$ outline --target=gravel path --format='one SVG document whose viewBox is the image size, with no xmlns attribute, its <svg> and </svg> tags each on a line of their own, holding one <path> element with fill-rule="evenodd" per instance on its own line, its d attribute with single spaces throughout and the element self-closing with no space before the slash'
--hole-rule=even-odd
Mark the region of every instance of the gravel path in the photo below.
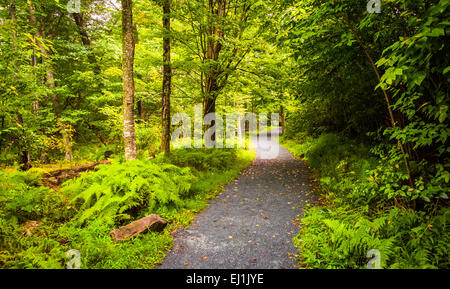
<svg viewBox="0 0 450 289">
<path fill-rule="evenodd" d="M 292 243 L 292 239 L 299 231 L 298 220 L 302 215 L 303 204 L 314 201 L 308 181 L 307 168 L 302 160 L 297 160 L 275 140 L 254 140 L 257 156 L 253 164 L 243 171 L 235 181 L 227 185 L 222 193 L 215 199 L 211 201 L 209 206 L 204 212 L 200 213 L 190 228 L 174 232 L 175 244 L 159 268 L 214 269 L 269 269 L 294 268 L 296 249 Z M 275 152 L 279 150 L 278 156 L 274 159 L 263 159 L 266 152 L 267 145 Z M 271 133 L 276 134 L 277 130 Z"/>
</svg>

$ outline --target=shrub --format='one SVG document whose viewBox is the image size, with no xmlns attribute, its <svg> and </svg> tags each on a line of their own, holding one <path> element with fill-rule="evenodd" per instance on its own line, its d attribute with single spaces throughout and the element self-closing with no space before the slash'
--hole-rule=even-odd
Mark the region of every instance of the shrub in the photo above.
<svg viewBox="0 0 450 289">
<path fill-rule="evenodd" d="M 418 212 L 411 210 L 392 208 L 376 217 L 369 218 L 363 212 L 342 207 L 331 209 L 320 207 L 314 207 L 309 210 L 306 217 L 302 221 L 302 231 L 292 240 L 299 249 L 302 265 L 306 267 L 319 268 L 365 268 L 368 261 L 366 255 L 369 250 L 376 249 L 380 251 L 381 263 L 381 268 L 450 268 L 450 263 L 448 257 L 448 245 L 450 238 L 448 231 L 448 222 L 450 215 L 450 211 L 447 207 L 431 218 L 423 212 Z"/>
<path fill-rule="evenodd" d="M 315 268 L 364 268 L 368 261 L 366 254 L 371 249 L 378 249 L 381 254 L 381 267 L 386 268 L 449 268 L 448 252 L 450 236 L 447 223 L 450 216 L 450 211 L 442 198 L 434 198 L 434 202 L 430 201 L 433 196 L 445 196 L 445 180 L 437 180 L 440 176 L 430 179 L 427 184 L 417 181 L 414 189 L 404 183 L 408 174 L 396 163 L 398 159 L 391 155 L 384 155 L 381 150 L 371 150 L 378 153 L 379 159 L 372 155 L 361 145 L 356 145 L 351 141 L 327 133 L 316 139 L 310 138 L 300 144 L 287 140 L 287 145 L 297 155 L 302 155 L 314 169 L 315 176 L 320 180 L 318 187 L 327 202 L 325 206 L 311 208 L 302 222 L 302 229 L 294 241 L 300 252 L 303 266 Z M 428 202 L 419 209 L 409 208 L 411 201 L 421 198 L 425 200 L 422 196 L 429 197 Z"/>
<path fill-rule="evenodd" d="M 235 161 L 237 157 L 237 153 L 236 149 L 179 149 L 173 151 L 170 156 L 169 161 L 174 164 L 178 166 L 185 167 L 192 167 L 200 171 L 209 170 L 223 170 L 227 169 L 232 168 Z"/>
<path fill-rule="evenodd" d="M 67 198 L 62 194 L 53 192 L 53 190 L 42 185 L 39 173 L 28 173 L 17 171 L 8 173 L 4 172 L 0 172 L 0 215 L 14 223 L 19 222 L 24 222 L 28 220 L 35 220 L 47 217 L 54 219 L 64 218 L 64 207 L 67 203 Z"/>
<path fill-rule="evenodd" d="M 0 247 L 2 252 L 0 256 L 0 267 L 5 268 L 61 268 L 64 256 L 59 244 L 52 235 L 55 229 L 51 224 L 67 220 L 74 214 L 74 210 L 69 206 L 69 199 L 62 194 L 42 185 L 39 173 L 29 173 L 15 171 L 11 172 L 0 172 Z M 33 221 L 38 224 L 37 228 L 26 228 L 27 221 Z"/>
</svg>

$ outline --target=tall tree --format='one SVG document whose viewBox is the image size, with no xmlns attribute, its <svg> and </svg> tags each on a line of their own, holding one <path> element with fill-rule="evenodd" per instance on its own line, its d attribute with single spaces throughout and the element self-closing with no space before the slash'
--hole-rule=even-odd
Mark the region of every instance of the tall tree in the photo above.
<svg viewBox="0 0 450 289">
<path fill-rule="evenodd" d="M 251 9 L 254 4 L 254 1 L 212 0 L 208 0 L 208 15 L 206 23 L 205 35 L 203 39 L 206 39 L 202 45 L 204 58 L 202 62 L 208 66 L 204 76 L 204 83 L 202 80 L 202 87 L 204 95 L 203 102 L 203 110 L 204 115 L 216 112 L 216 101 L 219 94 L 226 85 L 230 74 L 235 71 L 246 55 L 249 50 L 242 47 L 240 42 L 244 32 L 248 25 Z M 221 61 L 220 59 L 221 53 L 228 55 Z M 232 39 L 233 44 L 227 43 L 227 39 Z M 223 51 L 225 45 L 229 51 Z"/>
<path fill-rule="evenodd" d="M 162 101 L 162 122 L 163 130 L 162 145 L 162 149 L 166 155 L 170 155 L 170 127 L 171 123 L 170 118 L 170 107 L 171 85 L 172 76 L 171 57 L 171 36 L 170 38 L 171 15 L 170 17 L 171 9 L 170 0 L 164 0 L 163 9 L 163 27 L 164 31 L 163 44 L 163 78 Z"/>
<path fill-rule="evenodd" d="M 216 1 L 209 1 L 209 10 L 211 19 L 208 23 L 206 30 L 207 37 L 206 50 L 206 61 L 214 64 L 209 67 L 209 68 L 205 74 L 204 90 L 205 96 L 203 100 L 203 105 L 204 115 L 215 112 L 215 104 L 218 93 L 220 90 L 219 80 L 220 68 L 217 64 L 222 47 L 221 41 L 224 36 L 224 32 L 219 23 L 227 15 L 226 0 L 220 0 Z"/>
<path fill-rule="evenodd" d="M 236 70 L 253 47 L 259 24 L 253 21 L 264 8 L 262 1 L 250 0 L 197 0 L 189 1 L 184 5 L 181 20 L 191 27 L 191 31 L 183 31 L 177 36 L 177 40 L 187 47 L 190 52 L 194 54 L 196 59 L 200 62 L 199 73 L 200 79 L 204 114 L 216 112 L 216 100 L 227 84 L 229 78 Z M 248 29 L 251 25 L 253 29 Z"/>
<path fill-rule="evenodd" d="M 122 0 L 122 34 L 123 56 L 122 60 L 123 82 L 123 102 L 124 124 L 124 139 L 125 159 L 128 161 L 136 159 L 137 155 L 136 148 L 135 122 L 134 110 L 135 98 L 134 67 L 135 41 L 134 38 L 133 23 L 132 0 Z"/>
</svg>

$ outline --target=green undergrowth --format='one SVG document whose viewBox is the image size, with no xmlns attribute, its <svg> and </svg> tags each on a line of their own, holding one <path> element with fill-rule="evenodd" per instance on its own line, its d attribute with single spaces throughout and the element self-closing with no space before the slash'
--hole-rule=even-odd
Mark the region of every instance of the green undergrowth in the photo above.
<svg viewBox="0 0 450 289">
<path fill-rule="evenodd" d="M 81 268 L 152 268 L 161 263 L 165 256 L 165 251 L 171 248 L 173 243 L 171 232 L 175 229 L 187 226 L 195 219 L 197 213 L 206 208 L 208 202 L 227 183 L 233 180 L 239 172 L 250 164 L 254 157 L 254 151 L 228 149 L 230 150 L 182 149 L 173 151 L 169 158 L 159 155 L 153 159 L 140 159 L 125 163 L 113 160 L 112 165 L 100 165 L 97 171 L 84 173 L 77 179 L 66 181 L 58 191 L 43 186 L 39 172 L 0 171 L 0 268 L 64 268 L 71 258 L 65 256 L 68 250 L 75 249 L 80 252 Z M 147 232 L 127 241 L 115 243 L 109 234 L 112 230 L 152 213 L 158 214 L 170 223 L 162 233 Z"/>
<path fill-rule="evenodd" d="M 316 138 L 306 137 L 299 140 L 285 139 L 282 143 L 298 158 L 303 158 L 311 168 L 313 176 L 319 180 L 317 190 L 323 202 L 306 210 L 306 214 L 301 223 L 301 231 L 292 239 L 299 251 L 299 263 L 302 268 L 342 268 L 347 269 L 366 268 L 370 258 L 366 255 L 370 249 L 377 249 L 380 253 L 381 268 L 450 268 L 448 249 L 450 242 L 450 232 L 449 228 L 450 212 L 447 201 L 448 179 L 440 178 L 438 174 L 429 177 L 428 183 L 422 183 L 419 179 L 412 188 L 406 180 L 404 170 L 392 156 L 383 155 L 382 150 L 378 148 L 369 151 L 363 144 L 329 133 Z M 419 166 L 411 161 L 412 168 Z"/>
</svg>

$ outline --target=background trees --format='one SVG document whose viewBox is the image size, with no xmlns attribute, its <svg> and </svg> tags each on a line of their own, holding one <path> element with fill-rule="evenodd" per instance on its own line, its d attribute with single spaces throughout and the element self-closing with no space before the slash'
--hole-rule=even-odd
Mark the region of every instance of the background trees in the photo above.
<svg viewBox="0 0 450 289">
<path fill-rule="evenodd" d="M 269 9 L 268 4 L 258 1 L 174 1 L 170 13 L 172 27 L 164 29 L 162 2 L 133 0 L 134 14 L 132 24 L 122 22 L 122 13 L 127 13 L 123 19 L 130 22 L 127 12 L 117 1 L 82 1 L 80 13 L 68 14 L 65 3 L 22 0 L 13 5 L 8 2 L 2 8 L 2 52 L 7 60 L 2 63 L 4 81 L 2 124 L 2 161 L 11 165 L 15 162 L 48 163 L 59 160 L 62 153 L 67 160 L 81 161 L 87 158 L 99 158 L 104 150 L 114 150 L 119 157 L 126 146 L 130 158 L 134 158 L 132 130 L 127 124 L 133 123 L 130 115 L 135 114 L 137 155 L 152 156 L 161 150 L 161 136 L 168 136 L 167 122 L 161 123 L 162 118 L 169 120 L 169 110 L 192 113 L 193 103 L 204 103 L 208 112 L 216 110 L 216 101 L 220 103 L 219 111 L 227 111 L 237 107 L 242 111 L 265 109 L 269 101 L 260 101 L 258 94 L 265 97 L 269 94 L 261 67 L 252 70 L 240 68 L 262 61 L 276 64 L 269 59 L 278 53 L 268 41 L 263 37 L 265 20 L 260 17 Z M 10 104 L 13 108 L 15 102 L 20 103 L 23 125 L 17 127 L 17 113 L 6 109 Z M 171 40 L 171 69 L 167 65 L 169 35 Z M 135 56 L 132 60 L 131 32 L 134 36 Z M 10 16 L 10 7 L 14 7 L 17 15 L 14 20 Z M 168 75 L 162 71 L 166 62 L 165 71 L 171 71 L 170 92 Z M 134 79 L 134 106 L 131 98 L 133 94 L 132 79 Z M 164 99 L 161 95 L 161 87 L 164 79 Z M 263 50 L 272 47 L 271 56 Z M 168 149 L 167 139 L 163 146 Z M 171 102 L 166 102 L 171 93 Z M 16 146 L 20 138 L 22 145 Z M 126 28 L 122 34 L 122 24 Z"/>
</svg>

